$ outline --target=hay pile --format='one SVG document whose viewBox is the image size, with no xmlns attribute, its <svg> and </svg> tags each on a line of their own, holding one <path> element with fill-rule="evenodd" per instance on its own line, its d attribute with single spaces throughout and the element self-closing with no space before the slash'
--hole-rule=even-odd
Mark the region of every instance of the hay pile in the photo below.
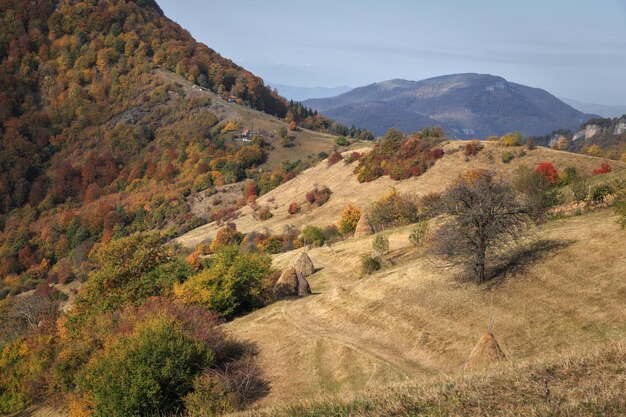
<svg viewBox="0 0 626 417">
<path fill-rule="evenodd" d="M 355 229 L 354 236 L 356 238 L 365 237 L 374 234 L 374 231 L 369 221 L 367 214 L 363 212 L 359 219 Z"/>
<path fill-rule="evenodd" d="M 464 369 L 485 366 L 492 364 L 507 358 L 499 345 L 493 333 L 489 332 L 485 332 L 472 350 L 469 357 L 463 367 Z"/>
<path fill-rule="evenodd" d="M 291 296 L 304 296 L 312 293 L 311 289 L 306 277 L 312 275 L 315 271 L 312 261 L 306 253 L 300 253 L 290 266 L 280 276 L 273 289 L 274 298 L 278 299 Z"/>
<path fill-rule="evenodd" d="M 290 266 L 281 274 L 273 289 L 273 294 L 276 299 L 292 296 L 298 295 L 299 291 L 299 280 L 295 268 Z"/>
<path fill-rule="evenodd" d="M 313 274 L 315 270 L 314 266 L 309 256 L 305 252 L 301 252 L 295 259 L 292 264 L 295 269 L 297 274 L 301 275 L 303 277 L 307 277 Z"/>
</svg>

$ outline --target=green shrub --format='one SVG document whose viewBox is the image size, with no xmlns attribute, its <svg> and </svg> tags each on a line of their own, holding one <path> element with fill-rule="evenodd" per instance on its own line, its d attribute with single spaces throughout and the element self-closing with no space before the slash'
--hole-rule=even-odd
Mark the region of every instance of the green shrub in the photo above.
<svg viewBox="0 0 626 417">
<path fill-rule="evenodd" d="M 518 168 L 517 172 L 513 179 L 513 185 L 516 191 L 520 193 L 526 208 L 533 219 L 538 220 L 543 219 L 550 208 L 558 204 L 561 200 L 561 196 L 559 192 L 548 180 L 545 176 L 539 172 L 523 166 Z"/>
<path fill-rule="evenodd" d="M 513 158 L 514 160 L 514 156 L 512 152 L 504 152 L 502 155 L 502 162 L 505 163 L 509 163 Z"/>
<path fill-rule="evenodd" d="M 266 253 L 249 253 L 241 251 L 237 246 L 222 247 L 211 259 L 209 267 L 198 274 L 191 277 L 185 282 L 174 287 L 174 294 L 185 303 L 201 305 L 216 313 L 219 317 L 230 318 L 238 314 L 256 309 L 264 305 L 263 280 L 271 271 L 271 258 Z"/>
<path fill-rule="evenodd" d="M 607 184 L 603 184 L 595 187 L 591 192 L 591 200 L 596 203 L 604 202 L 606 198 L 610 195 L 614 193 L 614 188 Z"/>
<path fill-rule="evenodd" d="M 382 265 L 380 259 L 367 254 L 364 254 L 361 259 L 361 271 L 362 275 L 369 275 L 381 269 Z"/>
<path fill-rule="evenodd" d="M 372 243 L 372 248 L 373 252 L 379 256 L 380 256 L 389 252 L 389 239 L 384 235 L 380 234 L 376 234 Z"/>
<path fill-rule="evenodd" d="M 335 138 L 335 143 L 339 146 L 348 146 L 349 144 L 349 143 L 348 139 L 344 136 L 339 136 Z"/>
<path fill-rule="evenodd" d="M 301 240 L 306 244 L 312 244 L 316 246 L 322 246 L 325 241 L 325 237 L 322 229 L 316 226 L 309 225 L 304 228 L 301 233 Z"/>
<path fill-rule="evenodd" d="M 522 141 L 523 135 L 519 132 L 515 132 L 513 133 L 509 133 L 501 137 L 499 141 L 502 146 L 520 146 Z"/>
<path fill-rule="evenodd" d="M 421 245 L 425 237 L 428 230 L 428 221 L 421 221 L 415 225 L 411 231 L 409 236 L 409 240 L 412 245 L 417 247 Z"/>
<path fill-rule="evenodd" d="M 102 417 L 153 415 L 178 411 L 183 405 L 183 397 L 191 390 L 194 376 L 214 362 L 214 353 L 203 344 L 187 335 L 178 323 L 168 320 L 159 320 L 143 327 L 135 333 L 121 339 L 108 351 L 103 352 L 88 364 L 79 375 L 79 389 L 90 393 L 95 401 L 94 415 Z"/>
</svg>

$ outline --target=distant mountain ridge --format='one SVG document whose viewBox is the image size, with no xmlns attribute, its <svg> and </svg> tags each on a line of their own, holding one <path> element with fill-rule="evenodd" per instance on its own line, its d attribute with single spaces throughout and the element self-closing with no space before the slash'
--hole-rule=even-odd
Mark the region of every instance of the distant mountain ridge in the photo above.
<svg viewBox="0 0 626 417">
<path fill-rule="evenodd" d="M 306 100 L 304 104 L 344 124 L 367 128 L 377 135 L 381 135 L 392 126 L 406 132 L 420 130 L 427 126 L 441 126 L 450 138 L 468 138 L 502 134 L 518 130 L 527 135 L 542 135 L 561 128 L 574 129 L 587 120 L 597 116 L 580 112 L 544 90 L 510 82 L 499 76 L 484 74 L 467 73 L 440 76 L 419 81 L 395 79 L 360 87 L 335 97 Z"/>
<path fill-rule="evenodd" d="M 271 82 L 267 82 L 271 87 L 277 90 L 279 94 L 291 100 L 298 101 L 302 101 L 314 98 L 322 98 L 331 97 L 342 94 L 352 89 L 353 88 L 348 86 L 326 87 L 306 87 L 285 85 Z"/>
<path fill-rule="evenodd" d="M 619 117 L 626 114 L 626 105 L 608 105 L 604 104 L 588 103 L 575 100 L 563 97 L 559 98 L 567 104 L 582 112 L 586 113 L 590 113 L 597 114 L 601 116 L 606 118 Z"/>
</svg>

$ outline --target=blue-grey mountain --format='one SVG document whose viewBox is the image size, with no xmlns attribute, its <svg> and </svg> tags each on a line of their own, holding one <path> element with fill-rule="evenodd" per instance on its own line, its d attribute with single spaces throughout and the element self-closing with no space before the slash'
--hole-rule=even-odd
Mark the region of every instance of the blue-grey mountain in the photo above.
<svg viewBox="0 0 626 417">
<path fill-rule="evenodd" d="M 520 131 L 526 135 L 543 135 L 558 129 L 575 129 L 582 123 L 594 116 L 575 109 L 544 90 L 510 82 L 499 76 L 469 73 L 448 75 L 417 81 L 395 79 L 357 88 L 336 97 L 306 100 L 304 104 L 346 125 L 354 125 L 371 130 L 376 135 L 382 135 L 391 126 L 406 132 L 418 131 L 428 126 L 438 126 L 444 129 L 449 138 L 470 138 L 500 135 L 513 131 Z"/>
</svg>

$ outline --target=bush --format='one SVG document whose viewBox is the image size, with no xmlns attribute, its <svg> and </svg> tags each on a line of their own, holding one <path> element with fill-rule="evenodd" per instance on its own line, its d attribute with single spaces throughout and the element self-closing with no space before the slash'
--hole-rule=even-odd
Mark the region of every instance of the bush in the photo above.
<svg viewBox="0 0 626 417">
<path fill-rule="evenodd" d="M 513 180 L 513 186 L 522 196 L 525 206 L 534 220 L 542 220 L 549 209 L 559 203 L 560 199 L 560 195 L 557 189 L 547 180 L 545 176 L 526 167 L 519 167 Z"/>
<path fill-rule="evenodd" d="M 306 244 L 312 244 L 316 246 L 321 246 L 325 243 L 325 238 L 322 229 L 316 226 L 309 225 L 302 230 L 300 238 Z"/>
<path fill-rule="evenodd" d="M 597 175 L 609 173 L 612 171 L 612 167 L 607 163 L 602 163 L 600 167 L 600 168 L 595 169 L 593 170 L 593 174 L 594 176 Z"/>
<path fill-rule="evenodd" d="M 626 228 L 626 180 L 619 180 L 615 182 L 616 187 L 616 191 L 614 192 L 615 198 L 613 205 L 614 212 L 618 217 L 618 222 L 622 228 Z"/>
<path fill-rule="evenodd" d="M 153 415 L 178 411 L 183 405 L 182 399 L 192 388 L 193 377 L 205 368 L 211 365 L 215 358 L 214 353 L 199 341 L 195 340 L 185 333 L 179 324 L 169 320 L 158 320 L 139 329 L 133 334 L 122 338 L 107 351 L 97 357 L 79 374 L 79 389 L 90 393 L 95 402 L 94 415 L 99 416 Z"/>
<path fill-rule="evenodd" d="M 229 318 L 241 313 L 251 311 L 264 305 L 263 290 L 263 280 L 271 271 L 271 258 L 267 254 L 245 253 L 235 246 L 222 247 L 211 259 L 209 267 L 198 274 L 191 277 L 185 282 L 174 287 L 174 293 L 182 302 L 201 305 L 214 312 L 220 317 Z"/>
<path fill-rule="evenodd" d="M 348 139 L 344 136 L 339 136 L 335 138 L 335 143 L 339 146 L 348 146 L 349 144 L 349 143 Z"/>
<path fill-rule="evenodd" d="M 536 144 L 534 140 L 529 138 L 529 139 L 526 140 L 526 146 L 527 150 L 531 151 L 532 150 L 536 149 Z"/>
<path fill-rule="evenodd" d="M 300 210 L 300 207 L 298 203 L 294 202 L 292 202 L 289 207 L 288 209 L 288 213 L 291 215 L 297 214 Z"/>
<path fill-rule="evenodd" d="M 421 245 L 427 233 L 428 229 L 428 221 L 421 221 L 415 225 L 411 231 L 409 237 L 409 241 L 412 245 L 417 247 Z"/>
<path fill-rule="evenodd" d="M 74 317 L 80 321 L 99 312 L 110 311 L 129 305 L 139 305 L 149 297 L 168 294 L 175 283 L 184 281 L 192 272 L 190 267 L 183 262 L 176 259 L 162 247 L 160 237 L 156 234 L 143 235 L 139 234 L 112 241 L 94 250 L 90 259 L 100 267 L 90 274 L 89 279 L 75 300 Z"/>
<path fill-rule="evenodd" d="M 342 155 L 338 151 L 334 151 L 328 158 L 328 165 L 330 166 L 335 164 L 343 159 Z"/>
<path fill-rule="evenodd" d="M 359 182 L 370 182 L 384 175 L 388 175 L 393 179 L 399 180 L 421 175 L 440 158 L 444 155 L 443 149 L 437 147 L 444 135 L 437 129 L 429 129 L 407 136 L 396 129 L 389 129 L 383 138 L 379 140 L 373 150 L 363 157 L 354 172 Z"/>
<path fill-rule="evenodd" d="M 464 152 L 466 156 L 474 156 L 478 154 L 483 148 L 483 145 L 479 142 L 481 141 L 472 141 L 466 145 L 465 146 Z"/>
<path fill-rule="evenodd" d="M 363 154 L 355 151 L 356 152 L 351 152 L 347 158 L 345 160 L 346 163 L 349 164 L 353 162 L 358 161 L 362 158 Z"/>
<path fill-rule="evenodd" d="M 416 203 L 412 198 L 399 194 L 394 187 L 390 192 L 373 203 L 369 212 L 369 217 L 370 223 L 375 227 L 375 231 L 390 227 L 397 227 L 416 222 L 418 219 L 418 208 Z"/>
<path fill-rule="evenodd" d="M 215 238 L 210 245 L 210 251 L 215 252 L 221 247 L 238 244 L 243 240 L 243 235 L 237 231 L 236 225 L 234 223 L 230 223 L 217 231 Z"/>
<path fill-rule="evenodd" d="M 519 132 L 515 132 L 513 133 L 509 133 L 501 137 L 499 141 L 502 146 L 508 146 L 506 147 L 515 146 L 520 146 L 521 144 L 522 138 L 522 134 Z"/>
<path fill-rule="evenodd" d="M 354 231 L 356 227 L 361 216 L 361 211 L 357 207 L 352 204 L 347 204 L 349 205 L 345 206 L 340 216 L 340 218 L 337 224 L 337 228 L 342 235 L 345 235 Z"/>
<path fill-rule="evenodd" d="M 381 256 L 389 252 L 389 239 L 385 236 L 381 234 L 376 234 L 373 240 L 372 245 L 372 250 L 376 255 Z"/>
<path fill-rule="evenodd" d="M 369 275 L 375 272 L 380 270 L 382 266 L 380 259 L 366 254 L 362 255 L 361 262 L 361 271 L 362 275 Z"/>
<path fill-rule="evenodd" d="M 502 162 L 505 163 L 509 163 L 513 158 L 514 160 L 514 156 L 512 152 L 504 152 L 502 155 Z"/>
<path fill-rule="evenodd" d="M 566 167 L 563 171 L 559 173 L 558 185 L 561 186 L 565 186 L 570 185 L 577 177 L 578 179 L 578 174 L 575 168 L 573 167 Z"/>
<path fill-rule="evenodd" d="M 553 165 L 549 162 L 542 162 L 535 168 L 535 172 L 543 177 L 547 182 L 553 186 L 557 184 L 559 180 L 559 175 L 557 171 Z"/>
<path fill-rule="evenodd" d="M 305 196 L 307 201 L 311 204 L 315 203 L 319 206 L 321 206 L 329 200 L 332 193 L 330 189 L 326 186 L 319 188 L 316 186 L 313 190 L 307 192 Z"/>
<path fill-rule="evenodd" d="M 570 179 L 569 183 L 571 188 L 574 201 L 578 203 L 583 201 L 587 199 L 589 190 L 588 191 L 588 187 L 587 180 L 583 177 L 577 175 L 573 175 Z"/>
<path fill-rule="evenodd" d="M 607 184 L 603 184 L 595 187 L 591 192 L 591 200 L 595 203 L 600 203 L 606 201 L 607 197 L 614 193 L 614 188 Z"/>
<path fill-rule="evenodd" d="M 268 220 L 273 217 L 273 215 L 270 210 L 270 208 L 266 206 L 259 209 L 256 213 L 257 218 L 262 221 Z"/>
</svg>

